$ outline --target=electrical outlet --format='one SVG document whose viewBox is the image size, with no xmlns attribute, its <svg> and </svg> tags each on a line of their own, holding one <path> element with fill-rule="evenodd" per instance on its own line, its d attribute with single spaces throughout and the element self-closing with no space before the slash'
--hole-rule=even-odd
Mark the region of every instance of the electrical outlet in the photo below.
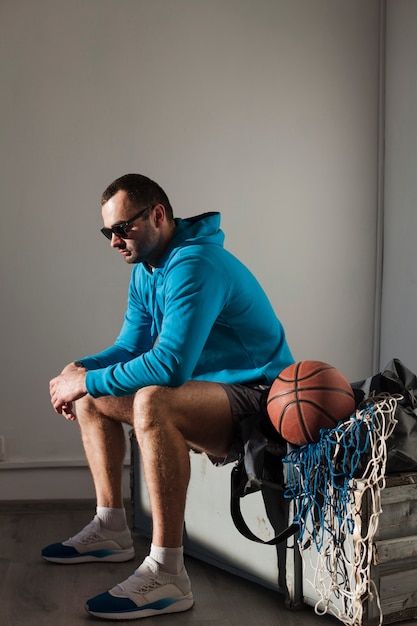
<svg viewBox="0 0 417 626">
<path fill-rule="evenodd" d="M 5 446 L 5 438 L 4 436 L 0 436 L 0 462 L 3 461 L 5 461 L 6 457 Z"/>
</svg>

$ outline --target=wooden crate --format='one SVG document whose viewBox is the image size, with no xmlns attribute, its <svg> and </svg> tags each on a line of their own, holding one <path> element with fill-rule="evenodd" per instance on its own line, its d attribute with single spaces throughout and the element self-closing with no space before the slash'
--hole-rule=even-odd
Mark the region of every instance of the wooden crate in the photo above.
<svg viewBox="0 0 417 626">
<path fill-rule="evenodd" d="M 382 624 L 389 624 L 417 618 L 417 473 L 386 476 L 386 487 L 381 492 L 382 512 L 379 517 L 377 531 L 369 548 L 372 552 L 370 571 L 370 578 L 377 593 L 374 599 L 364 598 L 361 603 L 363 611 L 361 621 L 354 624 L 358 626 L 377 626 L 380 622 L 382 611 Z M 300 555 L 296 545 L 289 546 L 287 574 L 287 583 L 291 607 L 296 608 L 303 603 L 314 607 L 320 600 L 320 596 L 310 583 L 314 575 L 310 565 L 311 553 L 307 563 L 307 555 L 305 551 Z M 355 532 L 360 532 L 362 537 L 366 537 L 372 509 L 371 495 L 367 494 L 363 500 L 355 525 Z M 352 486 L 352 495 L 356 498 L 355 487 L 360 491 L 360 480 Z M 356 579 L 355 565 L 351 564 L 351 581 Z M 338 600 L 336 594 L 333 605 L 337 607 Z M 347 540 L 353 544 L 353 535 Z M 376 599 L 378 595 L 379 605 Z"/>
<path fill-rule="evenodd" d="M 417 617 L 417 474 L 400 474 L 386 477 L 386 486 L 381 495 L 383 513 L 380 515 L 378 528 L 373 545 L 373 556 L 371 568 L 371 577 L 375 584 L 378 591 L 383 615 L 383 623 L 387 624 Z M 365 614 L 366 624 L 378 623 L 375 604 L 365 603 Z M 363 523 L 367 523 L 369 518 L 370 504 L 368 502 L 363 513 Z"/>
</svg>

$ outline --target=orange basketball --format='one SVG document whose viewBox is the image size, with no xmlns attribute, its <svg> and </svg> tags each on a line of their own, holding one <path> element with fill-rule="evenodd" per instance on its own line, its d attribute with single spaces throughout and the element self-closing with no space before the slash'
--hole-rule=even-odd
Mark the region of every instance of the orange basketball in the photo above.
<svg viewBox="0 0 417 626">
<path fill-rule="evenodd" d="M 318 361 L 301 361 L 286 368 L 279 374 L 273 383 L 269 392 L 267 402 L 267 409 L 269 417 L 274 427 L 283 438 L 292 444 L 300 446 L 318 441 L 320 430 L 324 428 L 334 428 L 339 421 L 348 419 L 355 409 L 355 401 L 353 391 L 347 379 L 334 366 Z"/>
</svg>

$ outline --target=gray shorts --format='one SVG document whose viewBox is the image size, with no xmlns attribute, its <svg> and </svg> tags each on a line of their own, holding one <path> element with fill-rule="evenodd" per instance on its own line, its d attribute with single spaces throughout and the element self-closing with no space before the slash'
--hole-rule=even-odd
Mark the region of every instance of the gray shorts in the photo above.
<svg viewBox="0 0 417 626">
<path fill-rule="evenodd" d="M 266 398 L 269 390 L 269 386 L 260 384 L 254 385 L 230 384 L 220 383 L 224 389 L 228 396 L 232 412 L 233 422 L 233 440 L 232 445 L 226 458 L 207 455 L 211 462 L 217 466 L 226 464 L 237 460 L 242 452 L 245 440 L 241 427 L 243 423 L 254 422 L 262 414 L 266 412 Z"/>
</svg>

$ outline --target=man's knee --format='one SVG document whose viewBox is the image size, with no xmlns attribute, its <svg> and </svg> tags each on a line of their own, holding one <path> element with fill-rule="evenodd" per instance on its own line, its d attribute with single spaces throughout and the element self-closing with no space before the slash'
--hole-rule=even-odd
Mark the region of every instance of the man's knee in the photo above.
<svg viewBox="0 0 417 626">
<path fill-rule="evenodd" d="M 103 396 L 96 399 L 88 394 L 76 401 L 76 413 L 80 422 L 91 419 L 98 418 L 109 418 L 114 420 L 132 424 L 133 418 L 133 412 L 132 408 L 133 402 L 133 396 L 116 397 L 110 396 Z"/>
<path fill-rule="evenodd" d="M 141 421 L 145 421 L 152 418 L 157 413 L 163 412 L 162 407 L 166 405 L 166 401 L 165 397 L 164 388 L 156 385 L 144 387 L 136 392 L 133 403 L 133 412 L 135 417 Z"/>
<path fill-rule="evenodd" d="M 150 430 L 154 428 L 162 427 L 166 421 L 173 425 L 176 423 L 176 418 L 181 411 L 177 405 L 176 398 L 176 388 L 154 385 L 142 388 L 136 392 L 133 404 L 133 410 L 135 429 L 142 431 Z"/>
<path fill-rule="evenodd" d="M 88 415 L 96 412 L 95 400 L 97 400 L 88 394 L 75 401 L 76 414 L 79 419 L 82 416 Z"/>
</svg>

